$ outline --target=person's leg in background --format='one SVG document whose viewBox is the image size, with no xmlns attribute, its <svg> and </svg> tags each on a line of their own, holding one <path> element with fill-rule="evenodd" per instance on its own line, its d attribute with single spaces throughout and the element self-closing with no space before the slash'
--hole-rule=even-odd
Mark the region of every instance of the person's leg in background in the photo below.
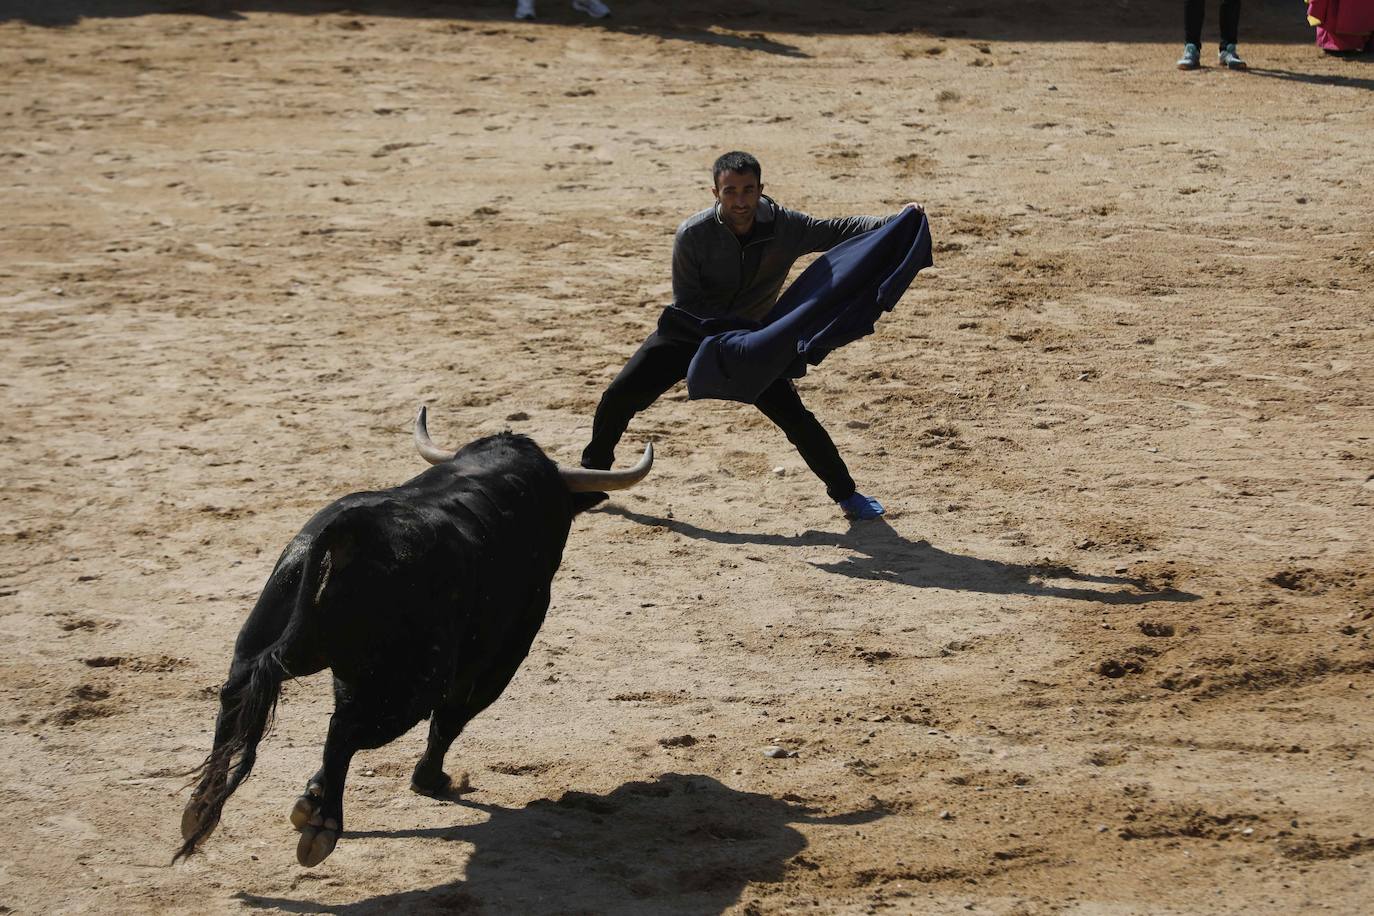
<svg viewBox="0 0 1374 916">
<path fill-rule="evenodd" d="M 1238 55 L 1237 48 L 1241 0 L 1222 0 L 1220 12 L 1220 31 L 1219 64 L 1233 70 L 1247 70 L 1249 65 Z"/>
<path fill-rule="evenodd" d="M 1185 42 L 1185 51 L 1177 63 L 1178 70 L 1194 70 L 1200 67 L 1201 36 L 1205 9 L 1205 0 L 1186 0 L 1184 8 Z"/>
<path fill-rule="evenodd" d="M 1185 0 L 1184 18 L 1185 22 L 1185 43 L 1201 45 L 1205 11 L 1205 0 Z"/>
</svg>

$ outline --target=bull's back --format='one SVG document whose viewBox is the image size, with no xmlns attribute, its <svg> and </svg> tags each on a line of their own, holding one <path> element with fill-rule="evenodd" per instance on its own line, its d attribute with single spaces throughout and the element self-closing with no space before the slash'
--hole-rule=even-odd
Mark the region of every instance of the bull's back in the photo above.
<svg viewBox="0 0 1374 916">
<path fill-rule="evenodd" d="M 504 668 L 523 659 L 544 618 L 551 581 L 561 559 L 571 517 L 559 501 L 568 498 L 560 483 L 536 474 L 518 474 L 499 468 L 481 473 L 446 474 L 442 465 L 393 490 L 347 496 L 308 524 L 322 563 L 315 616 L 328 663 L 341 678 L 413 679 L 423 693 L 439 695 L 451 686 L 457 672 L 478 673 L 493 665 Z"/>
</svg>

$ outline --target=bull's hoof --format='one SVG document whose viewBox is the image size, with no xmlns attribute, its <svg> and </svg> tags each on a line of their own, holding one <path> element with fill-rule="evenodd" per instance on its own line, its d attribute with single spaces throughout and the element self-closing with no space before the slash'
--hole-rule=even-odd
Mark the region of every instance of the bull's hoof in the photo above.
<svg viewBox="0 0 1374 916">
<path fill-rule="evenodd" d="M 337 820 L 328 818 L 318 825 L 308 824 L 301 829 L 301 835 L 297 847 L 297 858 L 300 865 L 311 868 L 323 861 L 333 852 L 341 833 Z"/>
<path fill-rule="evenodd" d="M 181 821 L 181 833 L 184 841 L 190 841 L 197 833 L 201 833 L 201 839 L 207 837 L 215 829 L 219 820 L 218 816 L 210 816 L 209 807 L 200 797 L 193 795 L 184 808 Z"/>
<path fill-rule="evenodd" d="M 313 819 L 320 823 L 317 816 L 322 806 L 320 798 L 322 787 L 316 784 L 312 784 L 307 787 L 307 794 L 304 794 L 297 799 L 290 814 L 290 820 L 296 830 L 300 831 L 305 829 Z"/>
<path fill-rule="evenodd" d="M 467 793 L 473 791 L 468 772 L 462 772 L 456 782 L 447 773 L 439 772 L 436 778 L 430 779 L 423 778 L 419 773 L 413 775 L 410 786 L 412 791 L 418 794 L 439 799 L 451 799 Z"/>
</svg>

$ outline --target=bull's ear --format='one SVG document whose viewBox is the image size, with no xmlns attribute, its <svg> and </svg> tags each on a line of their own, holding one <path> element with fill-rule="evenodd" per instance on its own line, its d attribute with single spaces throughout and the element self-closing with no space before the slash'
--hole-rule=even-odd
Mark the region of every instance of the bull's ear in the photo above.
<svg viewBox="0 0 1374 916">
<path fill-rule="evenodd" d="M 608 493 L 595 491 L 570 494 L 575 516 L 595 506 L 608 499 Z"/>
</svg>

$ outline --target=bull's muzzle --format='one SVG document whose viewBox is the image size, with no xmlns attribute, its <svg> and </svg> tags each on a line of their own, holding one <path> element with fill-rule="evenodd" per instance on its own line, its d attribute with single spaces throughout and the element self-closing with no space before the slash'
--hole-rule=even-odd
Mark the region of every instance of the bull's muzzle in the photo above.
<svg viewBox="0 0 1374 916">
<path fill-rule="evenodd" d="M 621 471 L 606 471 L 590 469 L 559 467 L 559 473 L 570 492 L 590 492 L 619 490 L 631 487 L 646 476 L 653 464 L 653 445 L 649 443 L 638 463 L 632 467 Z M 422 457 L 431 464 L 437 465 L 451 460 L 456 453 L 439 447 L 432 441 L 427 430 L 427 407 L 421 405 L 414 426 L 414 437 L 417 449 Z"/>
</svg>

